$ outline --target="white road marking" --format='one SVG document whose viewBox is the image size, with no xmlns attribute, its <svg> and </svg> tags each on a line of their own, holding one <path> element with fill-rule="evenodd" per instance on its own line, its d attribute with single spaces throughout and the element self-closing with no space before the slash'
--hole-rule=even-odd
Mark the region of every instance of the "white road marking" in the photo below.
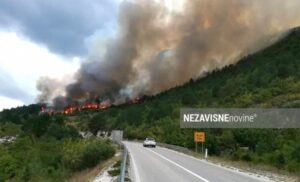
<svg viewBox="0 0 300 182">
<path fill-rule="evenodd" d="M 240 171 L 241 170 L 237 168 L 233 169 L 228 168 L 221 166 L 217 164 L 215 164 L 205 160 L 197 158 L 193 156 L 187 155 L 187 154 L 172 150 L 167 148 L 159 147 L 160 149 L 168 151 L 175 153 L 184 157 L 187 157 L 194 160 L 201 162 L 205 164 L 210 165 L 214 167 L 216 167 L 226 171 L 236 173 L 236 174 L 251 178 L 257 180 L 264 182 L 274 182 L 274 181 L 267 177 L 261 176 L 259 177 L 254 174 Z"/>
<path fill-rule="evenodd" d="M 140 178 L 138 174 L 139 174 L 137 166 L 133 156 L 131 154 L 130 156 L 130 152 L 129 152 L 130 160 L 131 158 L 134 173 L 135 181 L 133 182 L 141 182 Z"/>
<path fill-rule="evenodd" d="M 167 161 L 180 168 L 184 170 L 192 175 L 205 182 L 209 182 L 208 180 L 191 171 L 182 166 L 175 162 L 165 157 L 158 153 L 153 151 L 154 150 L 146 149 L 158 156 Z"/>
</svg>

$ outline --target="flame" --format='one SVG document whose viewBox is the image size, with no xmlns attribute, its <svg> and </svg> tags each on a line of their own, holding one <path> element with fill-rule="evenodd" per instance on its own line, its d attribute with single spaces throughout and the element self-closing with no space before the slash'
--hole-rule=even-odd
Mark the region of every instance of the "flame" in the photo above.
<svg viewBox="0 0 300 182">
<path fill-rule="evenodd" d="M 69 107 L 65 109 L 64 109 L 63 113 L 66 114 L 70 114 L 74 113 L 77 109 L 76 107 Z"/>
<path fill-rule="evenodd" d="M 83 109 L 98 109 L 99 108 L 99 104 L 84 104 L 84 105 L 80 107 Z"/>
<path fill-rule="evenodd" d="M 97 104 L 93 103 L 89 103 L 87 104 L 83 104 L 85 105 L 81 106 L 81 109 L 105 109 L 111 107 L 111 104 L 109 103 L 103 103 Z"/>
<path fill-rule="evenodd" d="M 104 102 L 100 103 L 87 103 L 80 106 L 71 106 L 67 107 L 63 110 L 62 111 L 54 110 L 53 108 L 47 107 L 46 108 L 42 107 L 41 110 L 42 113 L 55 114 L 59 113 L 66 114 L 66 115 L 70 114 L 83 110 L 95 109 L 98 110 L 107 109 L 111 107 L 112 106 L 110 102 Z M 131 100 L 132 105 L 133 104 L 137 104 L 136 103 L 140 102 L 141 98 L 140 97 L 136 97 Z"/>
</svg>

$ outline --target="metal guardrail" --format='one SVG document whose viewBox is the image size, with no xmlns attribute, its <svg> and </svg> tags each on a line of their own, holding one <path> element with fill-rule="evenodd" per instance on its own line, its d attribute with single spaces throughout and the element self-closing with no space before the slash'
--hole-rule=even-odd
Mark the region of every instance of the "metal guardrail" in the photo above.
<svg viewBox="0 0 300 182">
<path fill-rule="evenodd" d="M 184 153 L 187 154 L 191 154 L 192 152 L 188 149 L 184 147 L 175 145 L 168 144 L 162 143 L 157 143 L 157 147 L 158 146 L 174 150 L 178 152 Z"/>
<path fill-rule="evenodd" d="M 120 174 L 117 181 L 120 182 L 124 182 L 125 178 L 126 166 L 128 154 L 128 151 L 125 145 L 121 145 L 123 146 L 123 156 L 121 164 L 120 173 Z"/>
</svg>

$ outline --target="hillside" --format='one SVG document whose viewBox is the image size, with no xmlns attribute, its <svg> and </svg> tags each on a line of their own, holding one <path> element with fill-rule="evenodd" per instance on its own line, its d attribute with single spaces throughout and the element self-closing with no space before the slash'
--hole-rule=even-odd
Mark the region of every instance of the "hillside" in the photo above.
<svg viewBox="0 0 300 182">
<path fill-rule="evenodd" d="M 79 116 L 78 123 L 83 129 L 87 128 L 94 133 L 100 130 L 124 129 L 126 137 L 130 139 L 142 139 L 147 136 L 151 136 L 162 142 L 184 146 L 190 148 L 194 148 L 193 137 L 194 129 L 180 129 L 179 124 L 179 111 L 181 107 L 212 108 L 229 108 L 262 107 L 260 108 L 283 107 L 300 107 L 300 29 L 293 29 L 285 38 L 266 49 L 244 58 L 236 64 L 214 72 L 205 77 L 195 81 L 191 81 L 183 86 L 179 86 L 156 96 L 149 97 L 145 97 L 142 102 L 134 105 L 125 105 L 101 111 L 96 111 L 97 115 L 76 114 Z M 300 150 L 300 129 L 211 129 L 207 131 L 207 138 L 206 147 L 208 147 L 210 154 L 215 155 L 228 156 L 235 160 L 239 160 L 252 161 L 256 163 L 265 163 L 294 172 L 299 171 L 300 167 L 300 156 L 298 151 Z M 240 147 L 249 147 L 248 151 L 241 150 Z"/>
<path fill-rule="evenodd" d="M 237 108 L 256 107 L 267 108 L 276 107 L 281 108 L 300 107 L 300 29 L 293 29 L 285 38 L 271 46 L 261 51 L 242 59 L 236 64 L 214 72 L 201 79 L 193 80 L 182 86 L 177 87 L 155 96 L 148 96 L 143 98 L 139 104 L 127 104 L 104 110 L 90 110 L 69 115 L 66 119 L 81 130 L 89 130 L 95 134 L 100 130 L 110 131 L 114 129 L 123 129 L 125 133 L 125 137 L 129 139 L 143 139 L 148 136 L 154 137 L 161 142 L 183 146 L 193 149 L 194 145 L 193 140 L 193 135 L 194 129 L 180 129 L 179 122 L 179 110 L 183 107 L 208 108 Z M 281 169 L 296 173 L 300 173 L 300 129 L 206 129 L 207 136 L 207 140 L 205 144 L 209 151 L 210 155 L 224 156 L 234 160 L 241 160 L 249 162 L 269 164 Z M 23 125 L 29 122 L 14 109 L 0 113 L 0 121 L 12 121 L 15 123 Z M 249 148 L 249 150 L 245 150 L 240 147 Z"/>
</svg>

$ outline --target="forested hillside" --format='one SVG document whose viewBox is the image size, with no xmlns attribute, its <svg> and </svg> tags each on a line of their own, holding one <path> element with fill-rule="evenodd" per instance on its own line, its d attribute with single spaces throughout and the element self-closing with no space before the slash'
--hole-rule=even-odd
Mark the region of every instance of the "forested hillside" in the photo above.
<svg viewBox="0 0 300 182">
<path fill-rule="evenodd" d="M 192 80 L 188 83 L 155 96 L 149 97 L 145 97 L 140 104 L 130 104 L 112 108 L 107 110 L 100 111 L 90 117 L 86 115 L 82 116 L 82 120 L 88 121 L 88 129 L 95 133 L 99 130 L 111 130 L 117 128 L 125 130 L 125 137 L 132 139 L 142 139 L 148 136 L 155 137 L 158 141 L 183 146 L 190 148 L 194 148 L 193 137 L 194 129 L 180 129 L 179 122 L 179 110 L 183 107 L 210 108 L 244 108 L 248 107 L 263 108 L 295 108 L 300 107 L 300 33 L 299 29 L 293 29 L 287 37 L 262 51 L 244 58 L 236 64 L 214 72 L 205 77 L 195 81 Z M 300 168 L 300 129 L 206 129 L 207 135 L 206 147 L 208 147 L 210 155 L 216 155 L 227 156 L 235 160 L 251 161 L 257 163 L 263 163 L 272 165 L 282 169 L 286 169 L 292 172 L 299 172 Z M 250 150 L 242 150 L 241 147 L 246 148 Z M 199 127 L 199 131 L 204 130 Z"/>
</svg>

